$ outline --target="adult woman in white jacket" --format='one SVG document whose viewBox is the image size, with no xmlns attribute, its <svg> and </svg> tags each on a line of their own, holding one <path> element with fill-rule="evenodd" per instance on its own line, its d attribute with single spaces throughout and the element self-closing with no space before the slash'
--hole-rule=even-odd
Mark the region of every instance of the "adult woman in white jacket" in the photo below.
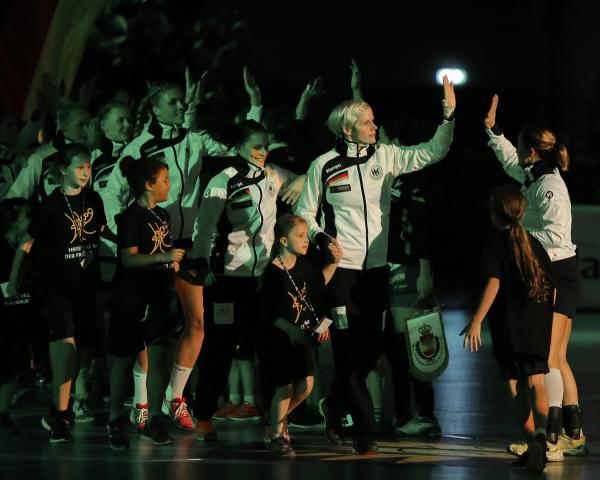
<svg viewBox="0 0 600 480">
<path fill-rule="evenodd" d="M 339 427 L 341 416 L 345 408 L 349 409 L 354 422 L 354 445 L 357 453 L 368 455 L 376 453 L 373 407 L 365 383 L 366 375 L 372 368 L 377 356 L 376 339 L 381 330 L 388 286 L 387 249 L 391 187 L 394 178 L 401 174 L 419 170 L 444 158 L 451 144 L 454 127 L 454 112 L 456 101 L 452 84 L 444 77 L 444 119 L 432 138 L 427 142 L 412 146 L 401 146 L 377 144 L 373 112 L 367 103 L 361 100 L 346 101 L 335 107 L 328 119 L 328 127 L 337 137 L 336 147 L 317 158 L 309 168 L 305 185 L 295 212 L 306 220 L 309 226 L 309 237 L 325 251 L 330 241 L 339 241 L 345 251 L 328 289 L 331 312 L 334 323 L 332 338 L 336 371 L 330 396 L 321 404 L 325 411 L 327 439 L 333 444 L 340 444 Z"/>
</svg>

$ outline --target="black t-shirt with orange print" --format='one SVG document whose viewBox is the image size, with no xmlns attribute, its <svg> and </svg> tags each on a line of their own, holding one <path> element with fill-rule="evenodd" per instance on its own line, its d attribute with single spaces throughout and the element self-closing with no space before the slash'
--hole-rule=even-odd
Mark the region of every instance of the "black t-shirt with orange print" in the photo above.
<svg viewBox="0 0 600 480">
<path fill-rule="evenodd" d="M 316 268 L 302 257 L 298 257 L 295 266 L 287 271 L 293 280 L 293 284 L 286 271 L 270 263 L 264 271 L 261 287 L 261 307 L 264 326 L 271 326 L 279 317 L 299 326 L 306 320 L 312 320 L 313 315 L 300 298 L 294 284 L 312 305 L 318 316 L 320 302 L 325 286 L 324 277 L 321 271 Z"/>
<path fill-rule="evenodd" d="M 101 227 L 107 223 L 102 201 L 98 193 L 86 187 L 77 195 L 67 196 L 57 187 L 43 203 L 29 225 L 28 233 L 34 240 L 32 254 L 40 287 L 52 290 L 94 288 L 99 279 L 98 245 Z"/>
<path fill-rule="evenodd" d="M 166 253 L 172 250 L 173 244 L 169 225 L 170 219 L 167 211 L 158 206 L 151 209 L 135 201 L 124 212 L 116 217 L 118 254 L 120 259 L 120 251 L 124 248 L 137 247 L 139 254 L 155 254 Z M 151 292 L 170 287 L 174 279 L 173 262 L 155 263 L 144 268 L 130 269 L 123 268 L 119 260 L 119 273 L 121 281 L 124 287 L 134 289 L 139 292 L 147 291 Z"/>
</svg>

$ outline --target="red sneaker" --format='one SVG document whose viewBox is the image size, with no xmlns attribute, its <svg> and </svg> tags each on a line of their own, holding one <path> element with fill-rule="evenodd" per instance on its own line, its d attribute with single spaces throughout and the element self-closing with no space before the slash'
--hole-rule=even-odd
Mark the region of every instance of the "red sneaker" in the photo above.
<svg viewBox="0 0 600 480">
<path fill-rule="evenodd" d="M 232 414 L 239 409 L 240 405 L 237 405 L 230 402 L 228 402 L 222 407 L 213 414 L 212 418 L 216 420 L 222 420 L 228 417 Z"/>
<path fill-rule="evenodd" d="M 176 424 L 179 427 L 186 430 L 193 430 L 195 426 L 192 418 L 188 411 L 186 402 L 184 398 L 175 398 L 170 401 L 165 398 L 162 405 L 162 412 L 170 417 Z"/>
<path fill-rule="evenodd" d="M 261 418 L 261 414 L 256 406 L 246 402 L 244 402 L 237 410 L 230 414 L 228 418 L 232 420 L 240 421 L 249 420 L 256 420 Z"/>
</svg>

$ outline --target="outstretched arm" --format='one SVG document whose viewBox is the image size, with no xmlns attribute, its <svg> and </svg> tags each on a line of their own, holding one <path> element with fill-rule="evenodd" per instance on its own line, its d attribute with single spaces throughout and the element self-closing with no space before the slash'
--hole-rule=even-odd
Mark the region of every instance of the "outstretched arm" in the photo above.
<svg viewBox="0 0 600 480">
<path fill-rule="evenodd" d="M 500 285 L 500 280 L 495 277 L 489 277 L 483 292 L 477 309 L 471 321 L 460 333 L 460 335 L 466 334 L 463 345 L 464 348 L 470 347 L 469 348 L 471 352 L 478 350 L 482 343 L 481 338 L 481 326 L 498 293 Z"/>
<path fill-rule="evenodd" d="M 309 83 L 308 83 L 301 95 L 295 111 L 295 116 L 296 120 L 306 120 L 308 113 L 308 108 L 313 101 L 324 94 L 323 83 L 322 77 L 318 77 Z"/>
<path fill-rule="evenodd" d="M 487 133 L 489 137 L 488 145 L 494 152 L 507 174 L 521 183 L 524 183 L 526 176 L 524 169 L 519 164 L 517 150 L 511 142 L 503 135 L 501 130 L 496 123 L 496 114 L 499 101 L 499 97 L 496 93 L 492 98 L 489 109 L 483 121 Z"/>
<path fill-rule="evenodd" d="M 243 71 L 244 88 L 249 98 L 251 108 L 250 109 L 246 116 L 246 120 L 253 120 L 259 123 L 262 123 L 262 93 L 258 85 L 254 76 L 248 66 L 244 66 Z"/>
<path fill-rule="evenodd" d="M 196 112 L 197 107 L 204 99 L 207 78 L 208 74 L 207 70 L 203 72 L 200 78 L 197 82 L 193 81 L 189 66 L 186 66 L 185 73 L 185 101 L 187 108 L 185 113 L 184 124 L 185 127 L 191 129 L 195 128 L 197 123 Z"/>
<path fill-rule="evenodd" d="M 363 96 L 361 82 L 361 76 L 359 68 L 355 60 L 351 59 L 350 69 L 351 71 L 351 79 L 350 83 L 352 92 L 352 98 L 355 100 L 362 100 Z"/>
<path fill-rule="evenodd" d="M 442 101 L 443 108 L 444 112 L 443 113 L 444 119 L 448 121 L 453 120 L 454 116 L 454 112 L 456 107 L 456 98 L 453 84 L 445 74 L 443 77 L 443 87 L 444 97 Z"/>
</svg>

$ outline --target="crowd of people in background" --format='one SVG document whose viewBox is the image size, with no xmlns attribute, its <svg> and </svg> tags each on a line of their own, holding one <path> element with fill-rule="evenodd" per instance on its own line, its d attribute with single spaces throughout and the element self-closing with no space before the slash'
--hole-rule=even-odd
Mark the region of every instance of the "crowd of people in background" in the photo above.
<svg viewBox="0 0 600 480">
<path fill-rule="evenodd" d="M 428 167 L 445 159 L 453 140 L 457 101 L 452 83 L 445 77 L 437 130 L 408 146 L 402 126 L 387 117 L 380 126 L 371 106 L 363 99 L 359 66 L 352 60 L 350 86 L 353 99 L 340 102 L 330 113 L 325 127 L 306 119 L 322 93 L 322 78 L 308 82 L 293 113 L 264 108 L 262 91 L 248 68 L 239 73 L 250 107 L 211 132 L 197 126 L 209 123 L 201 117 L 205 75 L 195 82 L 186 68 L 185 87 L 166 81 L 153 82 L 142 96 L 115 91 L 99 108 L 62 98 L 56 111 L 45 111 L 45 125 L 39 131 L 4 113 L 0 118 L 1 316 L 6 327 L 0 343 L 0 429 L 7 434 L 19 431 L 9 414 L 18 377 L 33 368 L 49 372 L 52 388 L 49 411 L 41 420 L 52 444 L 72 443 L 71 428 L 94 419 L 90 382 L 94 371 L 107 379 L 109 400 L 107 443 L 115 450 L 127 449 L 132 429 L 157 445 L 173 443 L 166 421 L 192 433 L 202 442 L 218 441 L 215 419 L 265 419 L 265 445 L 276 457 L 294 457 L 288 423 L 300 409 L 319 408 L 324 420 L 327 441 L 338 447 L 349 437 L 357 455 L 376 455 L 381 430 L 381 382 L 375 369 L 381 354 L 387 358 L 394 382 L 394 427 L 397 435 L 439 435 L 442 428 L 434 415 L 434 385 L 410 375 L 403 319 L 436 305 Z M 487 281 L 473 320 L 464 329 L 466 347 L 479 350 L 483 318 L 489 318 L 495 353 L 523 432 L 523 441 L 508 446 L 519 458 L 514 465 L 540 471 L 546 462 L 586 453 L 575 379 L 566 356 L 580 285 L 575 244 L 571 242 L 571 202 L 562 174 L 570 168 L 567 150 L 548 128 L 523 126 L 516 147 L 505 138 L 496 121 L 497 95 L 483 121 L 490 145 L 506 172 L 517 182 L 489 192 L 489 214 L 496 231 L 485 245 L 481 273 Z M 331 339 L 335 369 L 331 385 L 316 385 L 319 345 Z M 328 394 L 311 401 L 312 389 Z M 131 407 L 123 407 L 132 392 Z"/>
</svg>

